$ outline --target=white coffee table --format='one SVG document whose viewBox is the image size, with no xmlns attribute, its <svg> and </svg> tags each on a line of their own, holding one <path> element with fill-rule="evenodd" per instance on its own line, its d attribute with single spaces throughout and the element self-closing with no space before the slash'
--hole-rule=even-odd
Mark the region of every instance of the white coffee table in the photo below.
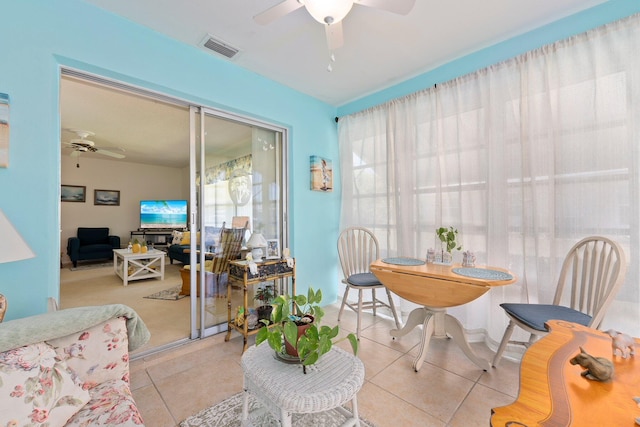
<svg viewBox="0 0 640 427">
<path fill-rule="evenodd" d="M 244 375 L 244 400 L 241 426 L 252 426 L 248 409 L 248 398 L 250 394 L 281 423 L 282 427 L 292 427 L 292 414 L 323 412 L 334 408 L 344 414 L 347 419 L 341 427 L 359 426 L 360 422 L 358 414 L 356 394 L 363 385 L 365 372 L 364 366 L 359 358 L 335 346 L 329 353 L 322 356 L 316 365 L 307 368 L 307 374 L 303 374 L 302 365 L 289 364 L 276 360 L 274 352 L 266 342 L 258 346 L 252 346 L 242 355 L 241 362 Z M 349 412 L 341 406 L 351 400 L 353 412 Z"/>
<path fill-rule="evenodd" d="M 127 249 L 113 249 L 114 272 L 123 280 L 124 286 L 127 286 L 129 281 L 151 278 L 157 278 L 164 279 L 165 263 L 165 259 L 166 253 L 159 250 L 150 250 L 145 253 L 135 253 L 131 252 Z"/>
</svg>

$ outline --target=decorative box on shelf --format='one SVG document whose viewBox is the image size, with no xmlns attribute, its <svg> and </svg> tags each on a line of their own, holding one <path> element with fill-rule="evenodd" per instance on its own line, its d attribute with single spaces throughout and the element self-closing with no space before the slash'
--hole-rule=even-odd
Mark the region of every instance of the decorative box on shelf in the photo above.
<svg viewBox="0 0 640 427">
<path fill-rule="evenodd" d="M 295 261 L 292 267 L 289 267 L 285 259 L 277 259 L 275 260 L 267 260 L 260 262 L 256 262 L 257 271 L 254 275 L 250 270 L 249 261 L 230 261 L 229 274 L 230 280 L 234 279 L 239 282 L 250 284 L 273 280 L 278 278 L 291 276 L 293 271 L 295 270 Z"/>
<path fill-rule="evenodd" d="M 245 308 L 249 307 L 248 288 L 263 282 L 272 281 L 280 281 L 277 294 L 289 293 L 296 296 L 295 273 L 295 259 L 270 259 L 255 263 L 256 271 L 252 272 L 252 267 L 248 261 L 242 260 L 235 260 L 230 262 L 227 288 L 228 330 L 224 341 L 229 341 L 232 331 L 235 330 L 242 334 L 244 340 L 243 353 L 247 348 L 247 337 L 258 332 L 261 328 L 249 329 L 247 318 L 250 312 Z M 232 314 L 232 302 L 231 294 L 233 285 L 241 285 L 243 290 L 243 312 L 244 320 L 240 322 Z M 291 279 L 289 288 L 289 277 Z"/>
</svg>

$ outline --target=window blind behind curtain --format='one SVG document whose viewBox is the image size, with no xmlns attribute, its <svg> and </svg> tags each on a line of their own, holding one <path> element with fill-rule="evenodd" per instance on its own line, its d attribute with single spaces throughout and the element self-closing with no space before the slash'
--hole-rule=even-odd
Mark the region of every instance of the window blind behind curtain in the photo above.
<svg viewBox="0 0 640 427">
<path fill-rule="evenodd" d="M 397 100 L 341 118 L 338 127 L 341 153 L 342 199 L 341 229 L 356 224 L 372 229 L 380 241 L 382 256 L 406 256 L 424 258 L 429 247 L 437 247 L 435 228 L 453 226 L 459 229 L 463 249 L 475 252 L 478 263 L 510 268 L 519 278 L 516 284 L 496 289 L 467 306 L 453 309 L 467 330 L 487 331 L 490 343 L 495 344 L 503 334 L 508 319 L 498 305 L 503 302 L 551 302 L 562 262 L 571 245 L 587 235 L 604 235 L 621 243 L 629 263 L 626 281 L 605 318 L 602 329 L 612 328 L 640 337 L 639 257 L 640 237 L 639 157 L 640 145 L 640 55 L 640 16 L 635 15 Z M 513 338 L 526 340 L 528 336 L 519 330 Z M 461 262 L 461 253 L 456 254 L 453 262 Z M 403 301 L 403 312 L 410 310 Z"/>
</svg>

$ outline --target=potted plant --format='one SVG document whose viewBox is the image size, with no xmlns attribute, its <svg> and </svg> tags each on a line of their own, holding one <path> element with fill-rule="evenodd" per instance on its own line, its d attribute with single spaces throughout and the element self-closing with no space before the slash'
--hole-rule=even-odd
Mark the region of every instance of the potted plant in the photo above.
<svg viewBox="0 0 640 427">
<path fill-rule="evenodd" d="M 452 259 L 452 250 L 461 250 L 462 246 L 457 243 L 458 230 L 453 227 L 449 227 L 448 229 L 444 227 L 441 227 L 435 230 L 438 237 L 441 242 L 441 259 L 443 263 L 450 263 Z M 448 254 L 448 262 L 445 261 L 445 250 Z"/>
<path fill-rule="evenodd" d="M 265 284 L 257 289 L 255 294 L 254 299 L 261 302 L 261 305 L 256 308 L 259 322 L 263 320 L 270 320 L 273 307 L 271 304 L 276 296 L 274 284 L 265 283 Z"/>
<path fill-rule="evenodd" d="M 261 328 L 256 337 L 256 345 L 260 345 L 264 341 L 268 342 L 269 346 L 274 349 L 277 355 L 281 355 L 286 352 L 290 357 L 296 358 L 302 363 L 304 374 L 307 366 L 315 364 L 322 355 L 330 351 L 333 345 L 345 339 L 350 341 L 354 354 L 357 354 L 358 342 L 355 334 L 351 333 L 344 338 L 336 339 L 339 333 L 339 326 L 332 327 L 325 325 L 320 325 L 324 312 L 319 304 L 323 298 L 321 290 L 315 291 L 310 287 L 306 296 L 301 294 L 296 296 L 280 295 L 273 300 L 274 307 L 270 321 L 266 320 L 262 321 L 269 327 Z"/>
</svg>

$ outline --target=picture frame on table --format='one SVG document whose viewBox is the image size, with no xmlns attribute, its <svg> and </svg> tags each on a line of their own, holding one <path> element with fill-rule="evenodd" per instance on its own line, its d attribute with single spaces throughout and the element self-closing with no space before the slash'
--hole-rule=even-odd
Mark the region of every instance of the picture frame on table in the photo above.
<svg viewBox="0 0 640 427">
<path fill-rule="evenodd" d="M 280 259 L 280 247 L 279 240 L 275 239 L 267 239 L 266 255 L 266 259 Z"/>
<path fill-rule="evenodd" d="M 94 192 L 94 205 L 113 206 L 120 206 L 120 190 L 100 190 L 96 189 Z"/>
<path fill-rule="evenodd" d="M 61 202 L 80 202 L 84 203 L 86 200 L 86 186 L 68 185 L 61 185 Z"/>
</svg>

